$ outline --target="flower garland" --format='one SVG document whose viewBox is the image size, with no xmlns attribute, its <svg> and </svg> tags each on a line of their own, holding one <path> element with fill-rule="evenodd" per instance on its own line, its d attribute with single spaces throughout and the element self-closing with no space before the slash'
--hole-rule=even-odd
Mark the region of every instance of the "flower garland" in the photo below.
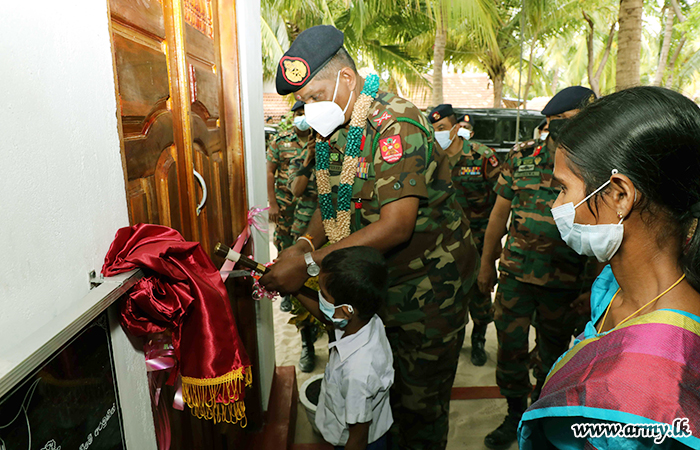
<svg viewBox="0 0 700 450">
<path fill-rule="evenodd" d="M 379 86 L 379 76 L 371 73 L 366 79 L 363 89 L 356 101 L 352 113 L 340 178 L 337 199 L 337 213 L 332 200 L 329 169 L 330 149 L 328 142 L 318 139 L 316 146 L 316 178 L 320 208 L 325 231 L 330 243 L 335 243 L 350 235 L 350 222 L 351 214 L 350 209 L 353 185 L 359 161 L 363 134 L 370 107 L 376 97 Z"/>
</svg>

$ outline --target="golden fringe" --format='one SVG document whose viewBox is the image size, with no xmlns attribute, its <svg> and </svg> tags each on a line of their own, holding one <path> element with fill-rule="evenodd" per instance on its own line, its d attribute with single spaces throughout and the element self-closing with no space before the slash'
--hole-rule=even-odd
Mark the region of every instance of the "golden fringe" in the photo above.
<svg viewBox="0 0 700 450">
<path fill-rule="evenodd" d="M 213 420 L 215 422 L 239 423 L 244 428 L 247 424 L 244 401 L 240 400 L 241 394 L 245 387 L 252 385 L 252 367 L 242 367 L 217 378 L 201 379 L 182 376 L 182 388 L 183 400 L 191 409 L 193 415 L 201 419 Z M 220 403 L 215 400 L 220 396 L 225 400 Z"/>
</svg>

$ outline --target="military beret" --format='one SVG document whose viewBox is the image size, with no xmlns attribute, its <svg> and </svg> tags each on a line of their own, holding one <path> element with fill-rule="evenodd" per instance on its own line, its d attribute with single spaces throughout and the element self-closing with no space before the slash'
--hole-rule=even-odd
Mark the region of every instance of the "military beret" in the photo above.
<svg viewBox="0 0 700 450">
<path fill-rule="evenodd" d="M 276 77 L 276 87 L 278 94 L 285 95 L 297 91 L 303 87 L 324 67 L 343 45 L 344 35 L 341 31 L 331 25 L 319 25 L 307 29 L 299 34 L 288 50 L 279 61 Z"/>
<path fill-rule="evenodd" d="M 454 112 L 451 104 L 440 104 L 432 110 L 428 116 L 430 123 L 434 123 L 444 118 L 454 114 Z"/>
<path fill-rule="evenodd" d="M 301 101 L 298 101 L 292 106 L 291 111 L 293 112 L 305 106 L 305 103 Z"/>
<path fill-rule="evenodd" d="M 571 110 L 579 109 L 596 99 L 596 95 L 591 89 L 580 86 L 572 86 L 564 89 L 557 93 L 548 103 L 542 111 L 542 114 L 546 116 L 558 115 Z"/>
</svg>

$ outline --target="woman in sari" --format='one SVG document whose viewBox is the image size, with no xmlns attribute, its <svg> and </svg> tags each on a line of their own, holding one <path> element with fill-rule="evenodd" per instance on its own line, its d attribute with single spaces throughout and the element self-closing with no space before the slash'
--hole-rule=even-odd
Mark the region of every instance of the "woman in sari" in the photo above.
<svg viewBox="0 0 700 450">
<path fill-rule="evenodd" d="M 641 86 L 609 95 L 587 106 L 561 130 L 553 174 L 563 188 L 551 211 L 564 241 L 575 250 L 608 264 L 593 285 L 591 296 L 591 320 L 573 345 L 551 369 L 539 399 L 524 414 L 518 430 L 520 449 L 657 449 L 700 448 L 700 258 L 700 131 L 700 109 L 690 100 L 668 89 Z"/>
</svg>

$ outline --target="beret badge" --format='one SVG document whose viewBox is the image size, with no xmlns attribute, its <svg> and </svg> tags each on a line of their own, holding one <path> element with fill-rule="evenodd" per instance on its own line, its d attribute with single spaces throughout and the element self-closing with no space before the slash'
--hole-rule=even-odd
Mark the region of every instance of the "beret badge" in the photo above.
<svg viewBox="0 0 700 450">
<path fill-rule="evenodd" d="M 296 86 L 301 85 L 306 81 L 309 76 L 310 72 L 308 63 L 303 58 L 284 56 L 280 61 L 283 76 L 288 83 Z"/>
<path fill-rule="evenodd" d="M 432 113 L 433 120 L 437 121 L 440 120 L 440 113 L 436 111 Z"/>
</svg>

